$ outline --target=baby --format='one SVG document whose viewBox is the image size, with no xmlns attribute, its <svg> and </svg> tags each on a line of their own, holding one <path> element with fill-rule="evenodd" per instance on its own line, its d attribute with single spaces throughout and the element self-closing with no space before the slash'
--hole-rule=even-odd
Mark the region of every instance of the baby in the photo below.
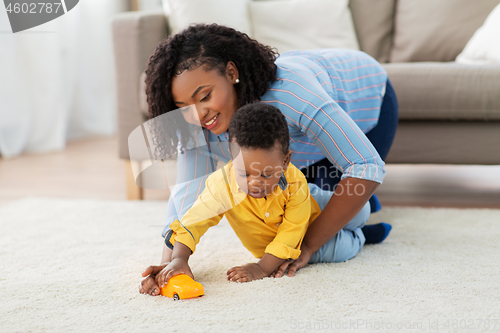
<svg viewBox="0 0 500 333">
<path fill-rule="evenodd" d="M 308 184 L 302 172 L 290 163 L 289 134 L 287 122 L 283 114 L 275 107 L 262 103 L 253 103 L 240 108 L 234 115 L 228 128 L 230 149 L 232 160 L 207 178 L 205 189 L 193 205 L 179 221 L 173 221 L 165 238 L 166 246 L 161 266 L 150 266 L 142 275 L 148 277 L 141 283 L 140 292 L 155 295 L 159 295 L 159 288 L 166 284 L 171 277 L 181 273 L 194 277 L 187 262 L 202 235 L 212 226 L 217 225 L 224 215 L 242 243 L 260 261 L 231 268 L 227 272 L 227 280 L 238 282 L 246 282 L 270 276 L 287 260 L 293 260 L 299 257 L 301 243 L 308 227 L 322 211 L 334 193 L 322 190 L 314 184 Z M 370 207 L 368 202 L 361 211 L 335 236 L 315 252 L 308 263 L 329 262 L 341 262 L 352 258 L 360 251 L 365 242 L 365 236 L 362 230 L 370 215 Z M 384 224 L 386 229 L 390 230 L 390 225 Z"/>
</svg>

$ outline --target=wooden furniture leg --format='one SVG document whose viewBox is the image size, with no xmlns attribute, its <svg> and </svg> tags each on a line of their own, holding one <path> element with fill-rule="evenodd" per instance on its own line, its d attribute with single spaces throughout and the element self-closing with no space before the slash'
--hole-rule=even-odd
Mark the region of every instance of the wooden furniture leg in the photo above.
<svg viewBox="0 0 500 333">
<path fill-rule="evenodd" d="M 134 176 L 132 167 L 133 167 L 132 163 L 140 163 L 140 162 L 128 160 L 125 160 L 126 187 L 127 195 L 127 200 L 143 200 L 144 198 L 144 190 L 136 184 Z"/>
</svg>

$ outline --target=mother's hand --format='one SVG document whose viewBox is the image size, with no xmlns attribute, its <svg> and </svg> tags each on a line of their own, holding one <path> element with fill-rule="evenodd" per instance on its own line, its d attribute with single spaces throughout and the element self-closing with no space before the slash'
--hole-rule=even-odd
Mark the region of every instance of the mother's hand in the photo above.
<svg viewBox="0 0 500 333">
<path fill-rule="evenodd" d="M 277 278 L 282 277 L 287 269 L 288 267 L 288 276 L 293 277 L 296 271 L 301 268 L 305 266 L 309 261 L 313 253 L 310 250 L 305 244 L 302 244 L 301 249 L 301 254 L 296 260 L 292 261 L 286 261 L 271 275 Z"/>
</svg>

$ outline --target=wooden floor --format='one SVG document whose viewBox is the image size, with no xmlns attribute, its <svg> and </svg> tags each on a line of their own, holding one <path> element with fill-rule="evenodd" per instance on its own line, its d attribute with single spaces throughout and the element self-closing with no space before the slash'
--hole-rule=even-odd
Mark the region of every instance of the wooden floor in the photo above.
<svg viewBox="0 0 500 333">
<path fill-rule="evenodd" d="M 85 141 L 69 142 L 65 151 L 42 154 L 26 154 L 13 159 L 0 159 L 0 205 L 29 196 L 43 196 L 73 198 L 91 198 L 107 200 L 126 200 L 125 177 L 125 162 L 118 158 L 118 147 L 117 138 L 96 138 Z M 500 166 L 463 166 L 441 165 L 387 165 L 387 176 L 376 192 L 383 206 L 463 207 L 470 208 L 500 208 Z M 167 200 L 168 194 L 162 190 L 145 190 L 145 200 Z"/>
</svg>

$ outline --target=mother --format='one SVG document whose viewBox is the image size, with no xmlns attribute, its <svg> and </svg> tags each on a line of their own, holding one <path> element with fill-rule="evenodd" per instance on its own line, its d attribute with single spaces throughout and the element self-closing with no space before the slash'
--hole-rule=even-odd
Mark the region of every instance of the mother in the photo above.
<svg viewBox="0 0 500 333">
<path fill-rule="evenodd" d="M 200 24 L 192 26 L 160 43 L 151 57 L 146 72 L 146 89 L 151 119 L 170 111 L 195 104 L 201 125 L 207 130 L 208 140 L 216 143 L 212 152 L 221 160 L 228 161 L 229 155 L 220 143 L 227 140 L 227 128 L 237 108 L 251 102 L 260 101 L 274 105 L 286 116 L 289 125 L 292 155 L 291 162 L 303 171 L 310 182 L 314 182 L 319 186 L 336 192 L 321 214 L 309 228 L 302 244 L 300 257 L 293 263 L 286 262 L 275 275 L 280 277 L 288 267 L 290 277 L 308 262 L 312 254 L 337 233 L 356 215 L 370 198 L 385 176 L 384 159 L 390 148 L 397 125 L 397 102 L 385 71 L 375 59 L 360 51 L 333 49 L 288 52 L 279 56 L 270 48 L 233 29 L 215 24 L 209 25 Z M 168 216 L 162 237 L 167 233 L 169 224 L 182 216 L 203 189 L 209 159 L 195 150 L 189 150 L 188 138 L 181 137 L 179 142 L 176 130 L 177 123 L 173 122 L 170 130 L 158 139 L 165 155 L 175 154 L 179 145 L 183 154 L 178 157 L 179 172 L 185 185 L 172 194 L 169 200 Z M 371 200 L 372 212 L 381 208 L 374 196 Z M 143 275 L 156 274 L 155 266 L 150 266 Z M 167 248 L 165 248 L 162 264 L 168 260 Z"/>
</svg>

